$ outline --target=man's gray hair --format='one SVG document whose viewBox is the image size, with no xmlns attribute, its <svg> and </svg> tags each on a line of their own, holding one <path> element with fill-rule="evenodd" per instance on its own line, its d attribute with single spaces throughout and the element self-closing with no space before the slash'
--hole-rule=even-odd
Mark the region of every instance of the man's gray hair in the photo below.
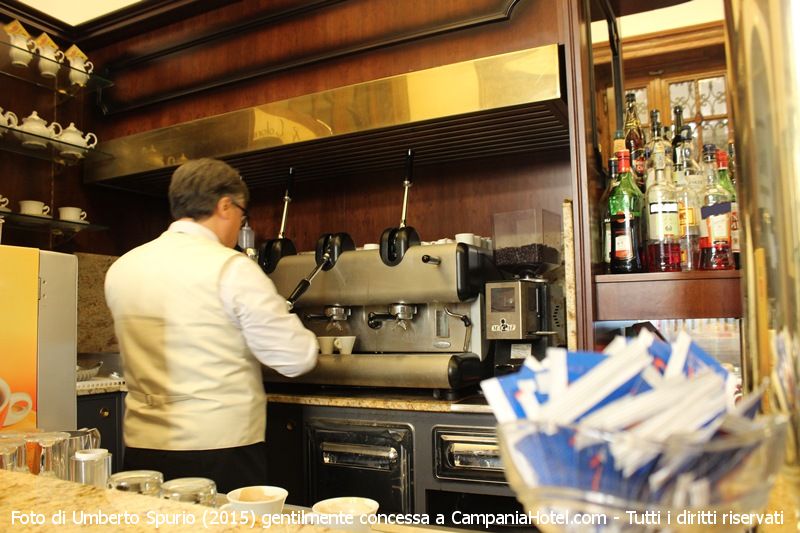
<svg viewBox="0 0 800 533">
<path fill-rule="evenodd" d="M 247 186 L 236 170 L 223 161 L 207 158 L 188 161 L 177 168 L 172 176 L 169 188 L 169 197 L 171 214 L 175 220 L 187 217 L 197 220 L 205 219 L 212 215 L 219 199 L 227 196 L 238 202 L 241 197 L 246 205 L 249 199 L 249 192 Z"/>
</svg>

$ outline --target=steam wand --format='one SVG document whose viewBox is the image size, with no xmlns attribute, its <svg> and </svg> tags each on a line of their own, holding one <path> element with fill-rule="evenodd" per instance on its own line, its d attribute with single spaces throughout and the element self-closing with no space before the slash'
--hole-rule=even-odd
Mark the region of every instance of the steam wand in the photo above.
<svg viewBox="0 0 800 533">
<path fill-rule="evenodd" d="M 292 311 L 294 305 L 297 301 L 308 289 L 310 287 L 313 280 L 324 267 L 331 263 L 331 254 L 330 249 L 327 249 L 323 255 L 320 262 L 316 265 L 309 275 L 302 279 L 295 288 L 287 300 L 288 311 Z"/>
</svg>

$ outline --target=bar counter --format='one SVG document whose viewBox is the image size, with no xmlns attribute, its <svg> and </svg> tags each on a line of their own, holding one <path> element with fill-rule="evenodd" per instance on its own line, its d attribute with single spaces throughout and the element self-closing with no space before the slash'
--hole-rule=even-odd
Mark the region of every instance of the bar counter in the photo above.
<svg viewBox="0 0 800 533">
<path fill-rule="evenodd" d="M 66 533 L 93 531 L 113 531 L 137 533 L 154 531 L 165 532 L 207 531 L 219 533 L 258 530 L 261 526 L 243 525 L 220 525 L 211 523 L 218 515 L 215 509 L 152 497 L 104 489 L 62 480 L 0 470 L 0 531 L 16 531 L 49 533 L 55 531 Z M 385 524 L 374 526 L 372 531 L 388 533 L 430 533 L 454 530 L 433 526 L 419 527 Z M 281 525 L 273 525 L 269 530 L 281 533 L 322 532 L 334 530 L 319 526 L 289 523 Z M 97 524 L 98 517 L 105 517 L 106 524 Z M 284 514 L 296 508 L 287 505 Z M 117 522 L 109 522 L 113 517 Z"/>
</svg>

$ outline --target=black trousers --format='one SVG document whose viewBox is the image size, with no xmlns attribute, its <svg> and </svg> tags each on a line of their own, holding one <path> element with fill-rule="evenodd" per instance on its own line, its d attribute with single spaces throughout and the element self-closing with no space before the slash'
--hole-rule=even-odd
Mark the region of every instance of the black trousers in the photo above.
<svg viewBox="0 0 800 533">
<path fill-rule="evenodd" d="M 255 444 L 239 447 L 209 450 L 185 451 L 171 451 L 125 447 L 123 464 L 125 470 L 155 470 L 163 473 L 165 481 L 176 478 L 187 477 L 202 477 L 214 480 L 220 493 L 226 493 L 240 487 L 267 484 L 266 445 L 263 441 Z"/>
</svg>

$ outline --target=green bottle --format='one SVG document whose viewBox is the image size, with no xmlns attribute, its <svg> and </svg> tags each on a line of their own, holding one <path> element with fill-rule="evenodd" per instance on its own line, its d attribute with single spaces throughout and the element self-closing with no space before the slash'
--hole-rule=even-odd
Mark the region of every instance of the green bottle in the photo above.
<svg viewBox="0 0 800 533">
<path fill-rule="evenodd" d="M 611 227 L 610 272 L 615 273 L 633 273 L 642 271 L 641 250 L 641 218 L 644 201 L 644 196 L 636 182 L 630 166 L 630 153 L 626 150 L 617 152 L 619 185 L 611 192 L 608 202 Z"/>
</svg>

